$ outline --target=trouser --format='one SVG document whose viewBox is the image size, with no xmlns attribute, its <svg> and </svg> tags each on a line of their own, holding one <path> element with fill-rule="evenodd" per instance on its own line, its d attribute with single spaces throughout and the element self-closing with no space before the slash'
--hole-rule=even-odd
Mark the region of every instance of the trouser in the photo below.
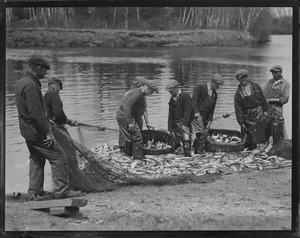
<svg viewBox="0 0 300 238">
<path fill-rule="evenodd" d="M 69 185 L 69 173 L 66 154 L 59 144 L 55 140 L 53 145 L 50 147 L 46 147 L 42 141 L 33 141 L 25 140 L 30 153 L 29 176 L 29 185 L 28 194 L 43 194 L 44 174 L 44 168 L 46 159 L 49 161 L 51 168 L 54 189 L 53 193 L 55 198 L 61 198 L 65 196 L 70 190 Z"/>
<path fill-rule="evenodd" d="M 195 134 L 195 138 L 193 146 L 195 147 L 195 149 L 194 153 L 197 154 L 201 154 L 204 152 L 206 139 L 206 129 L 205 129 L 208 123 L 206 120 L 198 120 L 195 118 L 194 118 L 191 123 L 193 132 Z"/>
<path fill-rule="evenodd" d="M 144 155 L 143 150 L 143 140 L 140 128 L 136 125 L 135 129 L 129 130 L 128 125 L 126 121 L 124 116 L 120 113 L 118 112 L 116 118 L 125 143 L 124 142 L 125 147 L 125 151 L 124 151 L 126 155 L 131 156 L 131 150 L 132 152 L 133 159 L 143 159 Z"/>
<path fill-rule="evenodd" d="M 182 123 L 180 122 L 175 122 L 174 135 L 175 133 L 175 150 L 177 146 L 178 148 L 180 144 L 181 141 L 183 145 L 184 156 L 189 157 L 191 157 L 191 135 L 190 131 L 185 131 L 182 127 Z"/>
</svg>

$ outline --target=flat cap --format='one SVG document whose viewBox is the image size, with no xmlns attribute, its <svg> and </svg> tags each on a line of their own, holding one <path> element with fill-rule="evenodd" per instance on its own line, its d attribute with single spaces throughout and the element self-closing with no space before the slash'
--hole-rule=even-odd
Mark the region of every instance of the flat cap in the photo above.
<svg viewBox="0 0 300 238">
<path fill-rule="evenodd" d="M 49 77 L 47 81 L 48 83 L 48 85 L 55 83 L 58 83 L 62 85 L 63 84 L 59 78 L 58 76 L 52 76 L 50 77 Z"/>
<path fill-rule="evenodd" d="M 245 69 L 241 69 L 237 71 L 235 75 L 236 78 L 239 79 L 244 76 L 246 76 L 244 75 L 248 76 L 248 71 Z"/>
<path fill-rule="evenodd" d="M 177 80 L 171 80 L 167 83 L 166 88 L 167 92 L 169 90 L 171 90 L 179 86 L 179 84 Z"/>
<path fill-rule="evenodd" d="M 33 64 L 44 67 L 45 68 L 49 70 L 50 69 L 50 65 L 49 64 L 44 58 L 40 56 L 35 55 L 31 57 L 28 62 L 29 64 Z"/>
<path fill-rule="evenodd" d="M 217 84 L 219 85 L 223 85 L 224 84 L 224 80 L 222 76 L 219 74 L 213 74 L 211 80 Z"/>
<path fill-rule="evenodd" d="M 282 72 L 282 67 L 279 65 L 274 65 L 270 70 L 270 72 L 274 71 L 278 71 Z"/>
<path fill-rule="evenodd" d="M 133 84 L 135 87 L 139 87 L 144 86 L 147 80 L 146 78 L 142 76 L 139 76 L 135 78 Z"/>
<path fill-rule="evenodd" d="M 146 85 L 157 93 L 158 93 L 158 83 L 154 80 L 148 80 L 145 82 L 145 86 Z"/>
</svg>

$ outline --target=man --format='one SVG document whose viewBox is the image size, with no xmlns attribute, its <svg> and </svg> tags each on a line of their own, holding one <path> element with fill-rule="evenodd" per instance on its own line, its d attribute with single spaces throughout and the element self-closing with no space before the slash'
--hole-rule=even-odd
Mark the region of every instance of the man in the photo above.
<svg viewBox="0 0 300 238">
<path fill-rule="evenodd" d="M 158 92 L 158 86 L 156 81 L 150 80 L 145 81 L 145 85 L 138 88 L 131 89 L 124 97 L 121 103 L 117 113 L 116 117 L 120 130 L 125 141 L 125 154 L 129 156 L 132 154 L 134 160 L 140 160 L 144 158 L 143 149 L 143 140 L 139 126 L 137 125 L 137 121 L 141 117 L 140 112 L 145 106 L 145 97 L 151 95 L 154 91 Z"/>
<path fill-rule="evenodd" d="M 135 119 L 138 126 L 141 131 L 143 127 L 143 116 L 146 124 L 146 127 L 150 130 L 154 130 L 154 127 L 153 127 L 149 124 L 147 108 L 147 101 L 145 96 L 144 99 L 144 107 L 139 108 L 139 111 Z M 143 86 L 144 86 L 147 80 L 145 77 L 141 76 L 137 76 L 134 80 L 133 85 L 131 89 L 125 93 L 124 97 L 133 89 L 142 87 Z M 119 134 L 119 147 L 121 152 L 126 152 L 124 151 L 125 145 L 125 140 L 124 140 L 122 131 L 120 129 Z"/>
<path fill-rule="evenodd" d="M 64 112 L 63 107 L 63 103 L 60 98 L 59 91 L 63 89 L 63 84 L 60 79 L 56 76 L 51 76 L 48 80 L 48 89 L 44 96 L 44 98 L 47 108 L 48 117 L 60 128 L 67 133 L 68 133 L 67 128 L 66 130 L 65 124 L 67 124 L 71 126 L 78 126 L 78 125 L 77 121 L 74 121 L 68 118 L 67 117 Z"/>
<path fill-rule="evenodd" d="M 251 82 L 248 78 L 248 71 L 245 69 L 241 69 L 236 72 L 235 77 L 239 81 L 239 85 L 236 91 L 234 98 L 234 104 L 237 121 L 241 127 L 241 131 L 243 135 L 247 135 L 245 145 L 245 147 L 251 150 L 255 149 L 259 143 L 265 143 L 265 118 L 267 114 L 268 109 L 267 102 L 263 94 L 263 92 L 259 84 L 255 82 Z"/>
<path fill-rule="evenodd" d="M 284 124 L 283 111 L 283 105 L 287 103 L 289 99 L 290 91 L 290 85 L 288 81 L 283 78 L 282 73 L 282 67 L 279 65 L 275 65 L 269 70 L 272 74 L 273 78 L 268 81 L 263 90 L 266 99 L 269 107 L 271 122 L 267 133 L 272 139 L 271 143 L 276 143 L 283 139 L 288 139 Z"/>
<path fill-rule="evenodd" d="M 218 74 L 213 74 L 210 80 L 206 83 L 197 85 L 193 90 L 192 103 L 194 118 L 192 121 L 192 127 L 196 137 L 194 141 L 195 150 L 194 154 L 202 154 L 204 151 L 207 131 L 209 130 L 212 123 L 213 117 L 214 112 L 217 99 L 217 94 L 216 90 L 219 86 L 225 84 L 222 76 Z"/>
<path fill-rule="evenodd" d="M 175 149 L 180 148 L 182 142 L 183 146 L 184 156 L 191 157 L 191 133 L 190 129 L 192 116 L 192 102 L 191 98 L 188 93 L 182 91 L 179 87 L 179 83 L 175 80 L 172 80 L 167 83 L 166 89 L 171 95 L 169 103 L 168 125 L 168 129 L 171 133 L 171 134 L 175 139 Z"/>
<path fill-rule="evenodd" d="M 54 190 L 53 193 L 53 197 L 58 199 L 61 198 L 77 197 L 83 194 L 79 191 L 74 191 L 69 188 L 69 173 L 66 155 L 64 151 L 57 142 L 54 137 L 51 130 L 51 125 L 47 116 L 47 110 L 41 91 L 41 86 L 40 79 L 44 78 L 50 68 L 48 62 L 40 56 L 32 56 L 29 61 L 29 68 L 21 78 L 17 82 L 15 90 L 16 103 L 18 112 L 20 133 L 25 138 L 30 154 L 29 177 L 29 185 L 28 194 L 33 197 L 42 196 L 46 193 L 43 189 L 44 177 L 44 165 L 47 158 L 51 166 Z"/>
</svg>

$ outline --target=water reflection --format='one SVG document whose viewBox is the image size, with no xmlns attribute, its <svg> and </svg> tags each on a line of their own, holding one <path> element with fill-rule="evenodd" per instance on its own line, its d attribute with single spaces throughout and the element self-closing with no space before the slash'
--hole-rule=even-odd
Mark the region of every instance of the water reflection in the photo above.
<svg viewBox="0 0 300 238">
<path fill-rule="evenodd" d="M 292 61 L 291 36 L 275 36 L 270 44 L 260 47 L 190 47 L 121 49 L 123 48 L 105 49 L 100 48 L 84 49 L 7 49 L 6 114 L 6 176 L 7 192 L 14 191 L 26 191 L 28 178 L 27 171 L 24 167 L 28 166 L 28 152 L 23 139 L 19 133 L 14 94 L 14 86 L 24 67 L 24 63 L 32 54 L 37 53 L 45 56 L 52 65 L 49 75 L 54 74 L 60 75 L 65 88 L 60 92 L 66 114 L 71 118 L 83 122 L 95 125 L 100 125 L 114 129 L 118 128 L 115 115 L 123 95 L 130 87 L 136 75 L 143 75 L 150 79 L 155 79 L 159 81 L 159 94 L 154 94 L 148 98 L 149 123 L 158 129 L 167 129 L 168 102 L 170 97 L 169 93 L 164 89 L 169 79 L 175 79 L 179 81 L 182 89 L 191 94 L 195 85 L 207 81 L 213 73 L 219 73 L 225 78 L 225 84 L 218 90 L 218 100 L 215 111 L 215 118 L 234 111 L 233 104 L 234 93 L 238 85 L 237 81 L 234 77 L 235 72 L 241 68 L 246 68 L 249 73 L 249 78 L 263 86 L 271 76 L 268 70 L 273 64 L 281 64 L 284 70 L 283 75 L 291 83 L 292 73 L 291 67 Z M 118 133 L 108 129 L 100 135 L 96 132 L 89 137 L 94 139 L 85 146 L 92 148 L 101 143 L 117 141 Z M 212 128 L 234 129 L 239 130 L 234 114 L 228 118 L 221 118 L 213 121 Z M 289 103 L 284 108 L 288 134 L 291 138 L 291 97 Z M 80 129 L 82 138 L 76 129 L 70 127 L 70 132 L 75 139 L 81 142 L 86 132 Z M 44 92 L 48 89 L 45 78 L 42 82 L 42 91 Z"/>
</svg>

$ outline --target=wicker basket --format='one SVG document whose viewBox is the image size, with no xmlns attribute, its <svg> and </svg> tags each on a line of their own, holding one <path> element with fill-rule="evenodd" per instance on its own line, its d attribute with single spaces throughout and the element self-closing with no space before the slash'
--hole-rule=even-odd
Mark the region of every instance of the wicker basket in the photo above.
<svg viewBox="0 0 300 238">
<path fill-rule="evenodd" d="M 214 133 L 223 134 L 230 136 L 236 136 L 242 139 L 241 142 L 235 144 L 221 143 L 215 142 L 208 138 L 207 139 L 205 145 L 207 151 L 212 152 L 235 152 L 242 151 L 244 148 L 246 139 L 245 135 L 244 137 L 241 132 L 233 130 L 217 129 L 210 129 L 207 135 L 210 136 Z"/>
<path fill-rule="evenodd" d="M 154 143 L 157 142 L 162 142 L 167 144 L 171 146 L 171 148 L 159 149 L 153 149 L 143 148 L 144 154 L 149 155 L 153 155 L 166 154 L 174 152 L 174 141 L 172 137 L 169 133 L 165 131 L 155 130 L 143 130 L 141 131 L 143 139 L 143 143 L 145 144 L 150 140 L 154 139 Z"/>
</svg>

